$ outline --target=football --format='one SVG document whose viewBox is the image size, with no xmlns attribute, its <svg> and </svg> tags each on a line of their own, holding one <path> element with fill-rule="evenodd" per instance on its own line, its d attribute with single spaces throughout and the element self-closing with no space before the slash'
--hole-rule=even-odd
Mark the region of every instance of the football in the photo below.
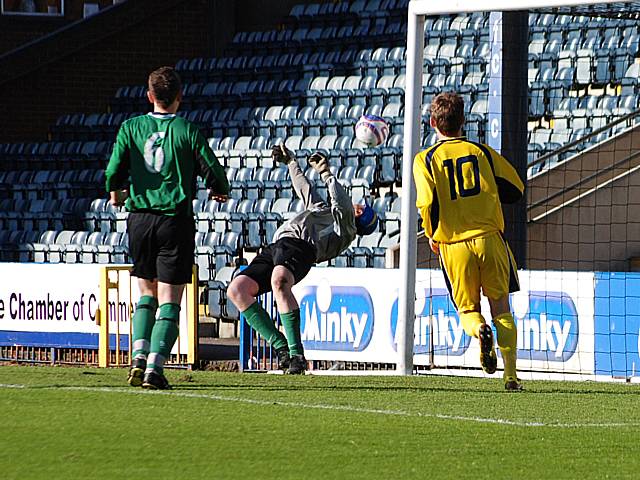
<svg viewBox="0 0 640 480">
<path fill-rule="evenodd" d="M 365 114 L 360 117 L 355 127 L 355 134 L 357 139 L 362 143 L 369 147 L 375 147 L 384 143 L 388 137 L 389 131 L 389 127 L 385 120 L 381 117 L 374 115 Z"/>
</svg>

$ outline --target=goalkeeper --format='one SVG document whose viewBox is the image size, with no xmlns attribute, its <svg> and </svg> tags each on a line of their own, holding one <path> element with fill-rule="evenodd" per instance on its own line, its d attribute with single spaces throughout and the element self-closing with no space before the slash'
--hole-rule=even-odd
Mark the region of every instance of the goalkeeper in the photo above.
<svg viewBox="0 0 640 480">
<path fill-rule="evenodd" d="M 483 370 L 490 375 L 496 371 L 497 363 L 492 330 L 480 312 L 480 290 L 488 297 L 499 346 L 504 363 L 505 389 L 515 391 L 523 389 L 516 375 L 517 333 L 509 302 L 509 293 L 519 290 L 516 264 L 510 249 L 503 235 L 504 221 L 501 203 L 517 202 L 523 195 L 524 185 L 513 166 L 504 158 L 488 146 L 467 140 L 462 134 L 464 104 L 462 98 L 454 93 L 443 93 L 434 98 L 431 107 L 430 126 L 436 130 L 438 142 L 415 157 L 413 169 L 417 192 L 417 206 L 421 215 L 425 232 L 434 253 L 438 254 L 449 292 L 467 334 L 479 339 L 481 349 L 480 360 Z"/>
<path fill-rule="evenodd" d="M 172 67 L 163 67 L 149 74 L 147 97 L 154 106 L 153 113 L 132 118 L 122 123 L 106 172 L 106 186 L 112 205 L 121 205 L 127 195 L 129 248 L 133 261 L 132 276 L 137 277 L 141 296 L 133 316 L 132 360 L 128 380 L 129 385 L 152 389 L 169 389 L 170 385 L 163 373 L 165 363 L 177 338 L 180 306 L 185 284 L 191 282 L 195 229 L 192 207 L 197 174 L 203 178 L 213 197 L 220 201 L 226 200 L 229 188 L 225 172 L 197 127 L 176 114 L 182 99 L 180 78 Z"/>
<path fill-rule="evenodd" d="M 274 234 L 273 242 L 264 248 L 254 259 L 228 286 L 227 295 L 243 314 L 249 324 L 276 349 L 280 368 L 291 374 L 303 374 L 307 367 L 300 332 L 300 312 L 298 303 L 292 292 L 292 287 L 307 275 L 314 263 L 328 260 L 336 257 L 349 246 L 357 234 L 368 235 L 376 230 L 378 218 L 374 210 L 368 205 L 353 204 L 350 197 L 332 173 L 326 158 L 319 152 L 313 153 L 308 160 L 309 165 L 317 171 L 328 190 L 329 203 L 325 202 L 302 172 L 292 153 L 282 145 L 274 146 L 272 153 L 274 160 L 287 165 L 295 192 L 304 202 L 305 210 L 283 224 Z M 273 321 L 257 300 L 258 296 L 272 290 L 285 332 L 286 337 L 276 328 Z"/>
</svg>

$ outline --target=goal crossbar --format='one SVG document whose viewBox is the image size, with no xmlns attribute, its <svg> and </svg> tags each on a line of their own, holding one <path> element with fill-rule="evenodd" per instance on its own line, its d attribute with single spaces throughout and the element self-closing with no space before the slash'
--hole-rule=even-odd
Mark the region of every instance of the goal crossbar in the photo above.
<svg viewBox="0 0 640 480">
<path fill-rule="evenodd" d="M 447 2 L 435 2 L 432 0 L 412 0 L 408 6 L 409 18 L 418 15 L 428 16 L 433 15 L 454 14 L 464 12 L 491 11 L 513 11 L 533 9 L 554 8 L 569 7 L 605 4 L 622 3 L 626 3 L 619 0 L 589 0 L 585 1 L 573 0 L 494 0 L 487 1 L 479 0 L 451 0 Z"/>
</svg>

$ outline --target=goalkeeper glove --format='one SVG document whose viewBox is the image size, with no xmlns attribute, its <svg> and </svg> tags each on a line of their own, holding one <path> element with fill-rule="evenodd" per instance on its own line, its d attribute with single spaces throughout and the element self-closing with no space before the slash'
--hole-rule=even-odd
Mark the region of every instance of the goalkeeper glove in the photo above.
<svg viewBox="0 0 640 480">
<path fill-rule="evenodd" d="M 286 148 L 283 144 L 275 145 L 272 150 L 272 158 L 277 162 L 282 163 L 286 165 L 290 163 L 290 162 L 294 160 L 294 156 L 292 152 Z"/>
<path fill-rule="evenodd" d="M 309 165 L 321 176 L 322 180 L 326 182 L 328 178 L 332 175 L 327 158 L 323 154 L 319 152 L 314 152 L 308 159 Z"/>
</svg>

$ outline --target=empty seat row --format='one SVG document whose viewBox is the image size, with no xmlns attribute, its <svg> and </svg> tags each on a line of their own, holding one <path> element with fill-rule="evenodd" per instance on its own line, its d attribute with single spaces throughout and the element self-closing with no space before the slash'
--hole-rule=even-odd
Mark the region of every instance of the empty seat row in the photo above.
<svg viewBox="0 0 640 480">
<path fill-rule="evenodd" d="M 394 42 L 406 38 L 406 20 L 400 16 L 380 16 L 373 18 L 361 18 L 355 21 L 351 19 L 346 19 L 339 24 L 320 26 L 315 25 L 260 32 L 251 32 L 243 42 L 234 42 L 233 47 L 235 51 L 251 53 L 255 52 L 278 51 L 289 52 L 312 46 L 318 47 L 339 45 L 349 39 L 350 43 L 364 44 L 370 41 Z M 235 37 L 240 39 L 242 35 Z"/>
<path fill-rule="evenodd" d="M 602 19 L 602 12 L 597 11 L 598 6 L 590 5 L 592 6 L 582 6 L 580 14 L 574 15 L 568 13 L 562 14 L 543 12 L 531 12 L 529 15 L 529 22 L 530 28 L 540 27 L 547 28 L 554 26 L 561 26 L 568 30 L 584 28 L 588 24 L 599 24 L 606 27 L 615 26 L 621 27 L 628 26 L 637 26 L 635 20 L 624 18 L 610 18 Z M 589 15 L 589 10 L 596 15 Z"/>
<path fill-rule="evenodd" d="M 562 131 L 568 128 L 579 129 L 590 128 L 594 130 L 601 128 L 615 120 L 630 114 L 633 110 L 626 108 L 615 108 L 613 111 L 605 108 L 595 108 L 591 109 L 581 108 L 576 108 L 570 112 L 568 111 L 556 111 L 557 116 L 553 117 L 553 128 L 557 131 Z"/>
<path fill-rule="evenodd" d="M 0 212 L 25 212 L 38 213 L 42 212 L 46 213 L 59 212 L 65 214 L 80 214 L 87 210 L 93 199 L 87 198 L 69 198 L 60 200 L 37 200 L 15 199 L 6 199 L 0 200 Z"/>
<path fill-rule="evenodd" d="M 326 69 L 326 65 L 355 67 L 365 65 L 368 61 L 385 62 L 402 61 L 406 55 L 406 50 L 403 46 L 391 48 L 381 47 L 376 49 L 368 48 L 358 49 L 347 44 L 324 52 L 302 52 L 294 54 L 242 55 L 212 58 L 204 58 L 182 59 L 176 64 L 176 68 L 187 83 L 197 81 L 221 79 L 230 74 L 240 75 L 239 80 L 266 78 L 265 73 L 280 74 L 296 73 L 294 69 L 303 69 L 307 73 L 312 73 L 315 66 Z M 124 87 L 116 93 L 116 97 L 124 96 L 128 87 Z"/>
<path fill-rule="evenodd" d="M 25 168 L 25 164 L 28 164 L 28 169 L 61 170 L 103 169 L 105 160 L 108 159 L 113 145 L 113 140 L 109 141 L 61 141 L 28 143 L 0 144 L 0 170 L 15 170 Z"/>
<path fill-rule="evenodd" d="M 557 79 L 560 70 L 566 70 L 570 75 L 571 79 L 576 86 L 583 86 L 592 84 L 603 85 L 610 83 L 619 83 L 626 77 L 633 77 L 633 73 L 627 73 L 633 62 L 633 57 L 627 50 L 619 49 L 614 50 L 604 49 L 595 51 L 591 49 L 580 49 L 576 51 L 564 50 L 557 54 L 543 54 L 533 60 L 530 54 L 529 83 L 539 81 L 543 82 Z"/>
<path fill-rule="evenodd" d="M 10 197 L 17 200 L 21 199 L 28 200 L 55 200 L 68 199 L 79 196 L 84 197 L 94 196 L 103 191 L 104 181 L 104 170 L 60 170 L 18 171 L 0 172 L 0 184 L 5 184 Z"/>
<path fill-rule="evenodd" d="M 320 3 L 298 4 L 293 6 L 288 16 L 297 21 L 304 19 L 315 21 L 323 18 L 332 19 L 337 15 L 344 16 L 350 14 L 356 16 L 365 16 L 374 15 L 381 11 L 387 12 L 395 10 L 405 10 L 408 5 L 408 0 L 375 0 L 369 1 L 357 0 L 353 2 L 336 2 Z"/>
<path fill-rule="evenodd" d="M 112 140 L 123 122 L 129 118 L 140 112 L 119 112 L 86 114 L 78 113 L 62 115 L 57 120 L 55 124 L 51 129 L 51 138 L 56 141 L 95 141 L 108 142 L 101 144 L 102 153 L 109 153 Z"/>
<path fill-rule="evenodd" d="M 126 263 L 130 261 L 128 254 L 128 238 L 126 233 L 109 234 L 95 233 L 84 231 L 62 230 L 50 230 L 36 235 L 26 236 L 15 241 L 12 245 L 4 247 L 12 254 L 14 261 L 48 263 Z"/>
<path fill-rule="evenodd" d="M 271 148 L 276 145 L 283 144 L 297 155 L 300 160 L 304 159 L 310 150 L 333 150 L 362 149 L 367 147 L 351 135 L 326 135 L 322 136 L 314 135 L 309 136 L 297 135 L 291 135 L 284 137 L 260 137 L 242 136 L 238 137 L 232 136 L 222 138 L 212 137 L 208 141 L 213 151 L 223 159 L 236 155 L 224 152 L 245 152 L 249 150 L 260 150 L 260 154 L 271 157 Z M 396 134 L 388 137 L 386 142 L 387 146 L 399 147 L 403 145 L 403 134 Z M 224 166 L 236 166 L 225 162 Z"/>
<path fill-rule="evenodd" d="M 532 54 L 557 53 L 562 50 L 576 51 L 580 49 L 590 49 L 594 50 L 603 49 L 613 50 L 618 49 L 624 49 L 633 55 L 638 52 L 640 37 L 637 27 L 629 27 L 621 29 L 611 29 L 606 31 L 595 23 L 592 28 L 569 29 L 561 26 L 556 26 L 549 28 L 533 28 L 530 33 L 531 40 L 528 51 Z"/>
<path fill-rule="evenodd" d="M 369 268 L 384 268 L 387 249 L 397 244 L 398 240 L 397 233 L 391 236 L 381 233 L 363 237 L 357 245 L 353 245 L 345 250 L 342 254 L 328 262 L 324 262 L 318 266 Z M 239 313 L 237 307 L 228 298 L 226 293 L 228 285 L 238 272 L 237 266 L 227 264 L 223 267 L 212 270 L 209 264 L 203 263 L 200 269 L 209 272 L 213 272 L 213 278 L 206 278 L 203 274 L 200 279 L 206 281 L 206 287 L 204 295 L 207 314 L 215 318 L 222 318 L 230 320 L 239 320 Z"/>
</svg>

